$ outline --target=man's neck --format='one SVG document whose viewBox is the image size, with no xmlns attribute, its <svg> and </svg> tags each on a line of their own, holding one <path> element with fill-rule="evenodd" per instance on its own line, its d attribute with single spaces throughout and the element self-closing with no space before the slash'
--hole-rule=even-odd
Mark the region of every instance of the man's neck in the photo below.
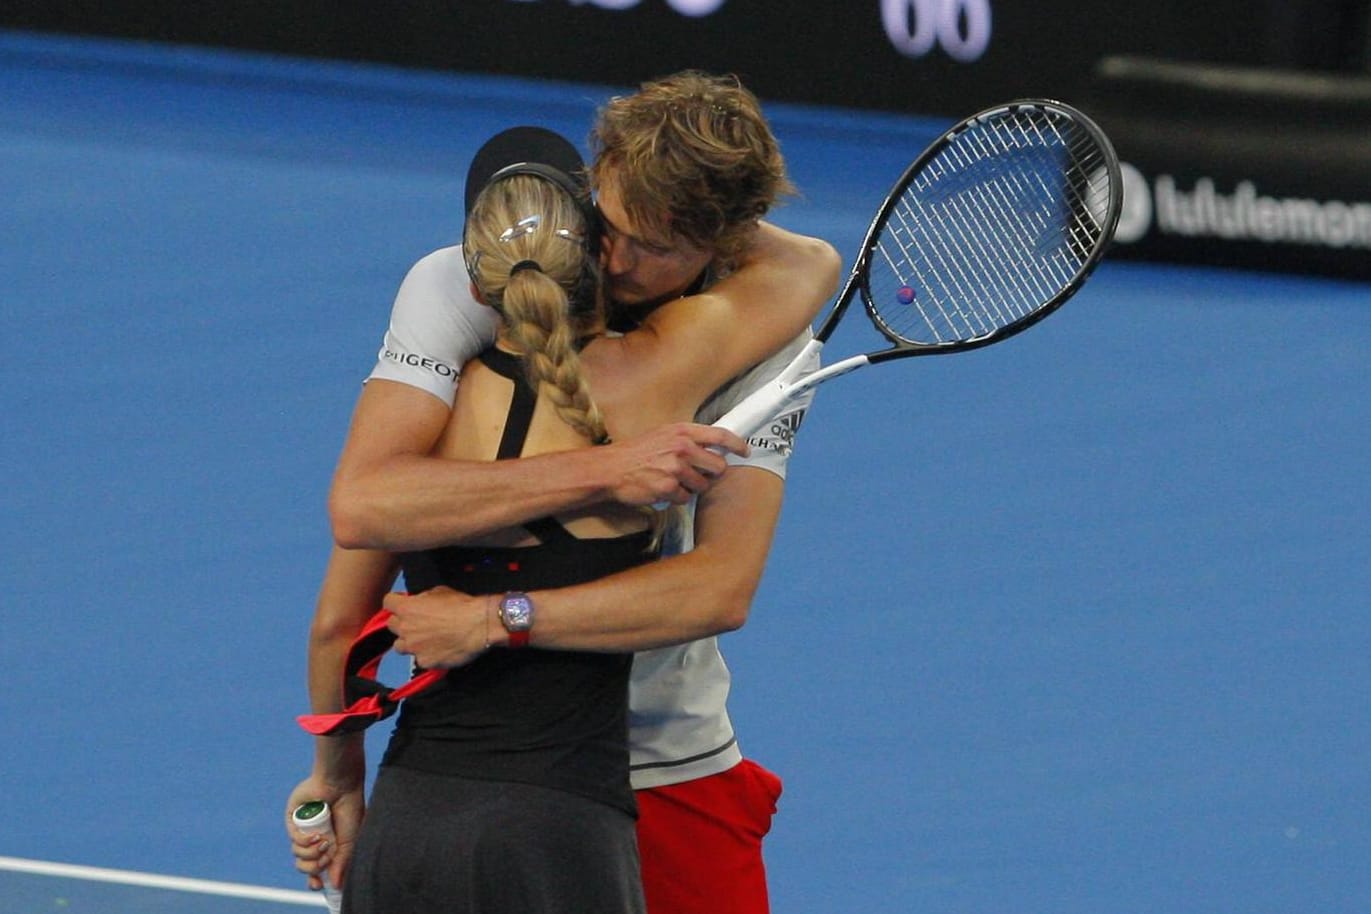
<svg viewBox="0 0 1371 914">
<path fill-rule="evenodd" d="M 713 267 L 707 267 L 682 291 L 666 295 L 650 300 L 629 305 L 613 302 L 610 309 L 614 317 L 610 322 L 610 328 L 620 332 L 626 332 L 641 324 L 652 312 L 667 302 L 691 295 L 698 294 L 712 281 L 714 274 Z"/>
</svg>

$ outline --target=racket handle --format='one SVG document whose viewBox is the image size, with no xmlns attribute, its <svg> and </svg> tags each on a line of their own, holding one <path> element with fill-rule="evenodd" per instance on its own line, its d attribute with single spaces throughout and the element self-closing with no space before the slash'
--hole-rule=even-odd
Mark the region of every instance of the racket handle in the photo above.
<svg viewBox="0 0 1371 914">
<path fill-rule="evenodd" d="M 780 412 L 786 403 L 796 392 L 787 385 L 773 382 L 755 391 L 731 409 L 713 424 L 717 427 L 726 429 L 745 439 L 752 435 Z"/>
<path fill-rule="evenodd" d="M 804 348 L 778 376 L 754 391 L 714 423 L 714 427 L 722 427 L 746 439 L 784 412 L 794 400 L 823 382 L 869 364 L 869 358 L 866 354 L 852 356 L 830 365 L 819 368 L 818 357 L 824 344 L 822 340 L 812 338 Z"/>
<path fill-rule="evenodd" d="M 328 804 L 321 801 L 315 801 L 300 805 L 292 813 L 292 821 L 298 829 L 307 834 L 317 834 L 326 835 L 332 842 L 333 834 L 331 823 L 331 813 Z M 333 885 L 326 871 L 319 874 L 323 884 L 323 895 L 330 911 L 334 914 L 340 914 L 342 906 L 342 890 Z"/>
<path fill-rule="evenodd" d="M 713 423 L 713 427 L 725 428 L 745 439 L 775 416 L 781 406 L 789 396 L 785 389 L 773 382 L 754 392 Z M 653 503 L 652 510 L 661 511 L 671 508 L 672 502 L 662 501 Z M 709 449 L 723 457 L 730 453 L 722 447 L 710 445 Z"/>
</svg>

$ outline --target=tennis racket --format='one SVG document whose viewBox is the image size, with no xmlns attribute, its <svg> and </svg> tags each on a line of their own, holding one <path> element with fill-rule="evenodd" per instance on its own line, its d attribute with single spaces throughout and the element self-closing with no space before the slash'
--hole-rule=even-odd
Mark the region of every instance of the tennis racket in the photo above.
<svg viewBox="0 0 1371 914">
<path fill-rule="evenodd" d="M 746 438 L 785 409 L 790 400 L 821 383 L 867 365 L 908 357 L 968 351 L 1005 340 L 1044 319 L 1077 292 L 1101 259 L 1112 238 L 1121 210 L 1122 186 L 1118 158 L 1104 132 L 1083 113 L 1057 101 L 1020 100 L 982 111 L 950 128 L 913 161 L 887 195 L 871 223 L 839 299 L 808 345 L 776 378 L 737 405 L 715 423 Z M 855 355 L 803 375 L 859 294 L 876 329 L 892 344 L 889 348 Z"/>
</svg>

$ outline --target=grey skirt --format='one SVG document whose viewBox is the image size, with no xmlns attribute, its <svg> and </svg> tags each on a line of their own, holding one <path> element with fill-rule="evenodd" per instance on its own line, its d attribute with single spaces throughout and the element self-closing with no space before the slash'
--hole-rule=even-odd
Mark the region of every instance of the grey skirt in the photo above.
<svg viewBox="0 0 1371 914">
<path fill-rule="evenodd" d="M 634 819 L 622 810 L 574 794 L 538 786 L 446 776 L 383 765 L 377 777 L 345 884 L 343 914 L 642 914 L 644 910 Z"/>
</svg>

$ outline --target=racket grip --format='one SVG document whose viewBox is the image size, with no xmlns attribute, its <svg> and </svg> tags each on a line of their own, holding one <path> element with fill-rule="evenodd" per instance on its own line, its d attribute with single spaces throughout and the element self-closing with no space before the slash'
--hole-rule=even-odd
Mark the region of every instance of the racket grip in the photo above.
<svg viewBox="0 0 1371 914">
<path fill-rule="evenodd" d="M 333 834 L 331 823 L 331 813 L 328 804 L 320 801 L 315 801 L 299 805 L 292 813 L 292 821 L 298 829 L 307 834 L 317 834 L 326 835 L 332 842 Z M 323 894 L 328 907 L 332 914 L 340 914 L 342 906 L 342 890 L 333 885 L 326 871 L 319 874 L 323 884 Z"/>
<path fill-rule="evenodd" d="M 713 424 L 717 427 L 724 428 L 746 439 L 779 414 L 794 392 L 787 386 L 773 382 L 755 391 L 731 409 Z"/>
<path fill-rule="evenodd" d="M 824 344 L 823 340 L 811 338 L 785 368 L 776 376 L 755 390 L 716 421 L 713 426 L 724 428 L 746 439 L 784 412 L 792 401 L 804 394 L 835 371 L 841 373 L 851 369 L 846 365 L 859 359 L 865 362 L 865 357 L 853 357 L 828 368 L 820 368 L 819 356 Z"/>
<path fill-rule="evenodd" d="M 713 427 L 725 428 L 746 439 L 758 429 L 775 416 L 788 397 L 788 391 L 773 383 L 754 392 L 713 423 Z M 653 510 L 662 511 L 672 507 L 670 502 L 663 501 L 652 504 Z M 710 446 L 709 449 L 721 456 L 726 456 L 730 453 L 721 446 Z"/>
</svg>

